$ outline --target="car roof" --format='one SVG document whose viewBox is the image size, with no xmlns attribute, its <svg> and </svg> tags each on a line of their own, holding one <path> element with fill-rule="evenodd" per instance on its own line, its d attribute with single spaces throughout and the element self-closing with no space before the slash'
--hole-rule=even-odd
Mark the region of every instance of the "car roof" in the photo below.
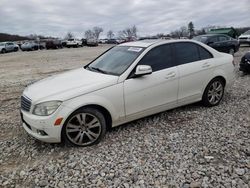
<svg viewBox="0 0 250 188">
<path fill-rule="evenodd" d="M 205 34 L 203 35 L 199 35 L 196 37 L 206 37 L 219 36 L 224 36 L 231 37 L 225 34 Z"/>
<path fill-rule="evenodd" d="M 153 45 L 160 44 L 158 45 L 163 44 L 177 42 L 186 42 L 190 41 L 193 42 L 193 40 L 183 39 L 176 39 L 166 40 L 162 39 L 159 39 L 155 40 L 143 40 L 131 42 L 124 43 L 117 46 L 125 46 L 138 47 L 142 47 L 146 48 Z"/>
</svg>

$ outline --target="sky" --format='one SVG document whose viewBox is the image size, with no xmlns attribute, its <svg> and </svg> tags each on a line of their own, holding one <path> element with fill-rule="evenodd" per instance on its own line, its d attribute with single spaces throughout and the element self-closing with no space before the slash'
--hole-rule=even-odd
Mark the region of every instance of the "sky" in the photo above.
<svg viewBox="0 0 250 188">
<path fill-rule="evenodd" d="M 102 27 L 104 31 L 100 37 L 106 37 L 107 31 L 111 30 L 115 33 L 128 27 L 135 25 L 137 26 L 139 36 L 153 35 L 159 33 L 164 33 L 166 34 L 183 26 L 185 26 L 192 20 L 196 29 L 210 25 L 230 27 L 243 27 L 250 26 L 250 0 L 159 0 L 114 0 L 110 1 L 104 0 L 0 0 L 0 33 L 6 33 L 24 35 L 35 34 L 47 36 L 64 37 L 67 32 L 72 32 L 75 36 L 80 38 L 84 36 L 85 31 L 96 26 Z"/>
</svg>

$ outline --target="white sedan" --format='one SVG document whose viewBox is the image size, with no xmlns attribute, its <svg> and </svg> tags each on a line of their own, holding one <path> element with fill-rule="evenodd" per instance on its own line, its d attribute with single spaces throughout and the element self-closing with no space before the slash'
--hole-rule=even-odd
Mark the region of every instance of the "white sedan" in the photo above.
<svg viewBox="0 0 250 188">
<path fill-rule="evenodd" d="M 21 115 L 24 129 L 31 135 L 37 139 L 45 142 L 56 143 L 63 141 L 79 146 L 88 146 L 98 143 L 104 136 L 108 128 L 114 127 L 136 119 L 188 104 L 200 101 L 206 106 L 214 106 L 219 104 L 223 97 L 225 88 L 231 84 L 234 79 L 234 71 L 233 58 L 230 54 L 221 53 L 213 49 L 202 43 L 190 40 L 165 40 L 158 41 L 146 40 L 135 42 L 125 43 L 111 48 L 89 64 L 81 68 L 47 78 L 31 85 L 25 89 L 21 98 Z"/>
</svg>

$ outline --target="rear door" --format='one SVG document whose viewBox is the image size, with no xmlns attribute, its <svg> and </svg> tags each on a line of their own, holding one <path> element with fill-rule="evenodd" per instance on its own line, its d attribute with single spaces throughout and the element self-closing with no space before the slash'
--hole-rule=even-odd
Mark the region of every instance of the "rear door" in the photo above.
<svg viewBox="0 0 250 188">
<path fill-rule="evenodd" d="M 128 78 L 124 83 L 124 93 L 126 116 L 134 115 L 141 113 L 154 112 L 158 112 L 165 109 L 166 105 L 170 107 L 177 104 L 178 80 L 178 75 L 177 66 L 174 64 L 172 51 L 172 47 L 170 44 L 166 44 L 154 48 L 149 51 L 142 59 L 137 65 L 149 65 L 152 67 L 153 73 L 149 75 L 147 75 L 137 78 Z"/>
<path fill-rule="evenodd" d="M 214 69 L 213 58 L 212 54 L 203 47 L 195 43 L 189 42 L 179 42 L 174 45 L 175 56 L 176 60 L 179 65 L 178 67 L 179 73 L 179 84 L 178 99 L 178 103 L 183 104 L 187 104 L 196 101 L 201 98 L 204 86 L 211 79 Z"/>
<path fill-rule="evenodd" d="M 221 35 L 223 36 L 218 36 L 218 43 L 220 44 L 219 47 L 219 51 L 222 52 L 228 53 L 230 48 L 231 48 L 231 41 L 229 37 L 225 36 Z"/>
</svg>

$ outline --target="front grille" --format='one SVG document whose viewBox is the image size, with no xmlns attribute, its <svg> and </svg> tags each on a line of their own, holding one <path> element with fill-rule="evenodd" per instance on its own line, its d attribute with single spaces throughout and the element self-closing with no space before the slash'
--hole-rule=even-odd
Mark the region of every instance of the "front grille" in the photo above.
<svg viewBox="0 0 250 188">
<path fill-rule="evenodd" d="M 25 111 L 29 112 L 31 107 L 31 99 L 27 98 L 28 97 L 21 96 L 21 109 Z"/>
</svg>

